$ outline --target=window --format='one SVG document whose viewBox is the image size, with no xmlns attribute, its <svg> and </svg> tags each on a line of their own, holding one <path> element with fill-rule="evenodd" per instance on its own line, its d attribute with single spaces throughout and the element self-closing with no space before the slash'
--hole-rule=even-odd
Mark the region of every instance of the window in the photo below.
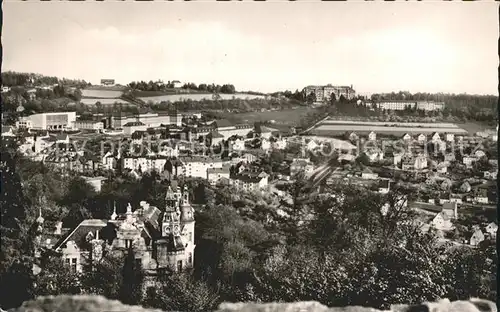
<svg viewBox="0 0 500 312">
<path fill-rule="evenodd" d="M 190 252 L 188 256 L 188 264 L 192 265 L 192 253 Z"/>
<path fill-rule="evenodd" d="M 177 263 L 177 271 L 180 272 L 181 272 L 183 267 L 182 260 L 178 260 Z"/>
<path fill-rule="evenodd" d="M 130 248 L 132 245 L 132 240 L 128 239 L 126 239 L 125 242 L 125 246 L 126 248 Z"/>
<path fill-rule="evenodd" d="M 76 258 L 72 258 L 71 260 L 71 264 L 70 269 L 72 273 L 76 273 L 77 271 L 77 260 Z"/>
<path fill-rule="evenodd" d="M 140 258 L 136 258 L 135 261 L 135 265 L 136 269 L 142 268 L 142 259 Z"/>
</svg>

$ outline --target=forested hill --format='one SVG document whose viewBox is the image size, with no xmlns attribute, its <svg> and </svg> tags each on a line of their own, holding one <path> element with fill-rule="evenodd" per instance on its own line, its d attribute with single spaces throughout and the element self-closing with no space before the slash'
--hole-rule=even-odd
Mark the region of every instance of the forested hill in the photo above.
<svg viewBox="0 0 500 312">
<path fill-rule="evenodd" d="M 1 78 L 2 86 L 12 87 L 17 86 L 31 86 L 54 85 L 59 84 L 77 86 L 82 86 L 80 87 L 91 85 L 84 80 L 78 79 L 74 79 L 60 78 L 52 76 L 45 76 L 40 74 L 32 73 L 26 73 L 18 72 L 9 71 L 1 73 Z"/>
</svg>

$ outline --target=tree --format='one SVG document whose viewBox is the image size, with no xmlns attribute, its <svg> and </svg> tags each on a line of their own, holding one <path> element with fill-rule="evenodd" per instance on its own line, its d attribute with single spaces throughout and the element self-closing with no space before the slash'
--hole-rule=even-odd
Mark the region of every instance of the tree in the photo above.
<svg viewBox="0 0 500 312">
<path fill-rule="evenodd" d="M 308 104 L 311 104 L 316 102 L 317 101 L 316 94 L 313 92 L 311 92 L 308 96 L 307 94 L 306 100 Z"/>
<path fill-rule="evenodd" d="M 72 272 L 68 266 L 62 260 L 58 255 L 53 255 L 49 252 L 47 252 L 42 256 L 41 271 L 36 277 L 36 294 L 40 296 L 44 296 L 66 294 L 78 294 L 80 291 L 79 285 L 77 285 L 78 275 L 76 272 Z"/>
<path fill-rule="evenodd" d="M 163 277 L 159 277 L 159 289 L 149 288 L 144 305 L 151 307 L 159 308 L 166 311 L 195 312 L 202 312 L 215 310 L 219 302 L 219 295 L 215 292 L 202 280 L 195 280 L 186 273 L 171 273 Z"/>
<path fill-rule="evenodd" d="M 142 299 L 142 285 L 143 279 L 142 268 L 138 266 L 136 262 L 135 255 L 132 247 L 129 247 L 122 270 L 122 283 L 120 288 L 119 299 L 123 303 L 131 305 L 135 305 L 139 303 Z"/>
<path fill-rule="evenodd" d="M 21 181 L 16 169 L 15 159 L 11 151 L 6 150 L 2 146 L 2 160 L 0 168 L 1 172 L 1 195 L 0 202 L 1 216 L 0 231 L 2 240 L 2 244 L 0 254 L 0 294 L 0 306 L 7 309 L 19 306 L 22 302 L 32 298 L 33 294 L 33 276 L 32 272 L 33 254 L 33 249 L 32 238 L 29 234 L 29 227 L 26 217 L 27 202 L 22 191 Z"/>
</svg>

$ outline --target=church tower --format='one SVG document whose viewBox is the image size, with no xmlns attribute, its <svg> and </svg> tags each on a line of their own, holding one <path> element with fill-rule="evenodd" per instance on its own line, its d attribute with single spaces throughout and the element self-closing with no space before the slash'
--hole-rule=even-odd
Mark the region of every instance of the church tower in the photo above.
<svg viewBox="0 0 500 312">
<path fill-rule="evenodd" d="M 172 188 L 169 185 L 165 199 L 166 204 L 165 211 L 162 222 L 162 236 L 165 237 L 171 234 L 175 234 L 174 235 L 180 231 L 180 217 L 179 202 L 179 198 L 178 194 L 173 192 Z"/>
<path fill-rule="evenodd" d="M 192 267 L 194 263 L 194 251 L 195 247 L 194 236 L 195 223 L 194 214 L 194 210 L 189 201 L 189 191 L 186 184 L 183 189 L 180 211 L 181 209 L 180 220 L 182 229 L 181 233 L 182 237 L 182 240 L 185 245 L 186 259 L 186 267 Z"/>
</svg>

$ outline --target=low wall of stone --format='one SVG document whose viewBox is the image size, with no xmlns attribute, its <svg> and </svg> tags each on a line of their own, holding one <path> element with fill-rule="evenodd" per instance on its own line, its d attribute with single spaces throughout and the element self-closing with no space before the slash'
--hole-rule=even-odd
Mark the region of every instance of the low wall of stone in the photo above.
<svg viewBox="0 0 500 312">
<path fill-rule="evenodd" d="M 118 301 L 114 300 L 109 300 L 101 296 L 76 296 L 63 295 L 54 297 L 40 297 L 35 300 L 25 302 L 20 308 L 13 309 L 8 312 L 162 312 L 161 310 L 147 309 L 142 307 L 125 305 Z M 294 303 L 267 303 L 263 304 L 253 303 L 222 303 L 216 312 L 377 312 L 381 310 L 371 308 L 354 306 L 329 308 L 317 302 L 296 302 Z M 414 305 L 393 305 L 389 311 L 400 312 L 497 312 L 496 304 L 490 301 L 473 298 L 467 301 L 457 301 L 451 302 L 445 299 L 438 302 L 426 303 Z"/>
</svg>

